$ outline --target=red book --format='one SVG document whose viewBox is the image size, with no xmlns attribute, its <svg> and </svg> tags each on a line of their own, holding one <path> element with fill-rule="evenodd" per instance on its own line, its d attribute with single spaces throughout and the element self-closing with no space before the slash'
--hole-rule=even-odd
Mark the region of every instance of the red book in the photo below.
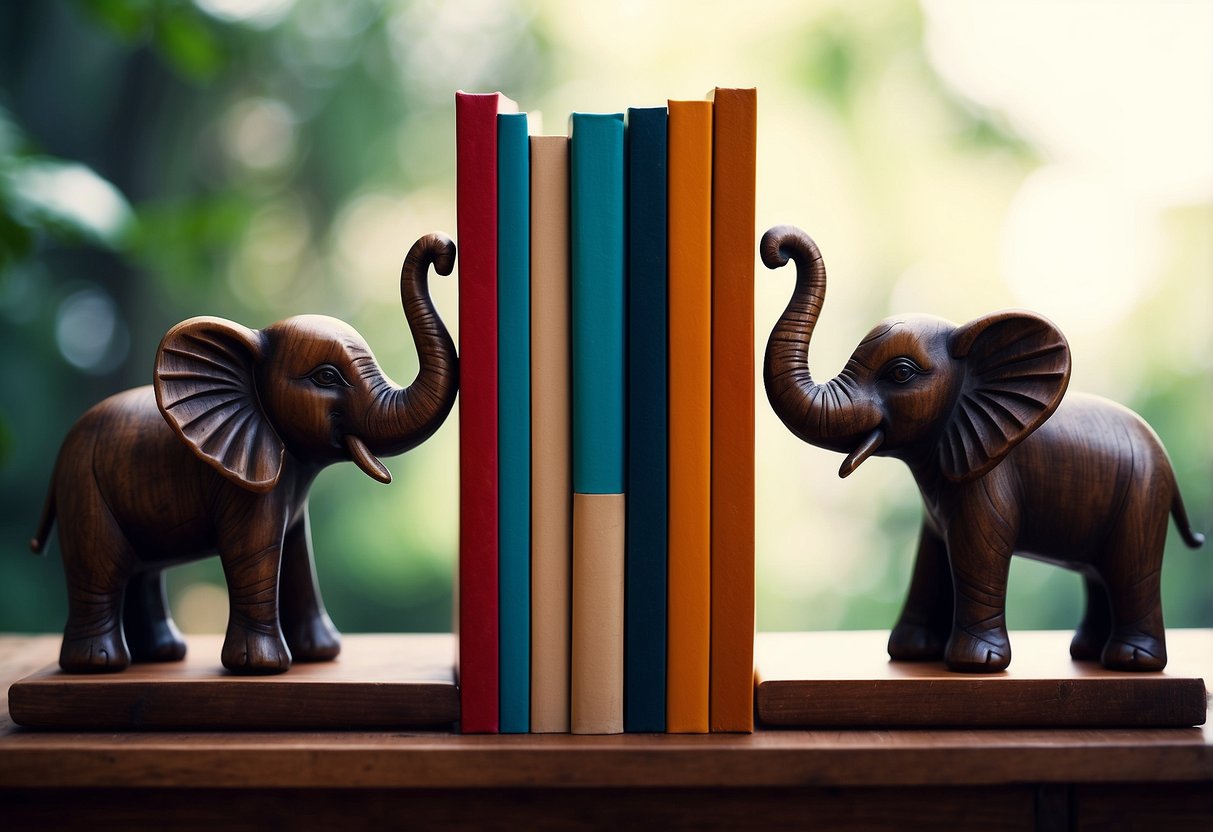
<svg viewBox="0 0 1213 832">
<path fill-rule="evenodd" d="M 497 733 L 499 724 L 498 587 L 497 214 L 497 113 L 517 111 L 516 104 L 498 93 L 476 94 L 456 92 L 457 218 L 459 286 L 460 418 L 460 538 L 455 627 L 457 639 L 456 673 L 461 696 L 461 730 L 465 733 Z"/>
</svg>

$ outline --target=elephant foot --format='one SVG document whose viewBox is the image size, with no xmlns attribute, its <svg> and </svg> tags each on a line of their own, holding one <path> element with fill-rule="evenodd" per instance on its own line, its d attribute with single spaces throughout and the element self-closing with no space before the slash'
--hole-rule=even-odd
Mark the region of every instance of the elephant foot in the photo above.
<svg viewBox="0 0 1213 832">
<path fill-rule="evenodd" d="M 115 672 L 123 670 L 131 664 L 130 654 L 119 629 L 114 629 L 100 635 L 79 637 L 65 637 L 61 647 L 59 665 L 67 673 L 94 673 Z"/>
<path fill-rule="evenodd" d="M 272 634 L 234 624 L 229 624 L 221 656 L 223 665 L 233 673 L 245 675 L 264 675 L 284 672 L 290 668 L 292 658 L 291 653 L 279 629 L 275 627 Z"/>
<path fill-rule="evenodd" d="M 940 631 L 922 624 L 904 621 L 898 622 L 891 632 L 888 642 L 887 651 L 891 659 L 899 661 L 936 661 L 943 658 L 949 633 L 947 629 Z"/>
<path fill-rule="evenodd" d="M 341 648 L 341 637 L 326 614 L 303 621 L 291 623 L 284 627 L 284 635 L 294 661 L 305 662 L 331 661 L 337 657 Z"/>
<path fill-rule="evenodd" d="M 1108 640 L 1108 633 L 1104 632 L 1097 634 L 1081 628 L 1075 633 L 1070 645 L 1070 654 L 1073 661 L 1100 661 L 1104 647 Z"/>
<path fill-rule="evenodd" d="M 1151 672 L 1163 670 L 1167 663 L 1167 654 L 1164 638 L 1158 638 L 1142 633 L 1123 634 L 1114 633 L 1102 651 L 1101 662 L 1106 669 L 1139 672 Z"/>
<path fill-rule="evenodd" d="M 1005 630 L 984 631 L 978 636 L 966 630 L 955 630 L 948 641 L 944 655 L 944 661 L 949 670 L 960 672 L 981 673 L 991 673 L 1005 670 L 1009 665 L 1011 658 L 1011 650 L 1008 636 Z"/>
<path fill-rule="evenodd" d="M 130 627 L 126 629 L 127 638 L 133 662 L 139 663 L 150 662 L 170 662 L 184 659 L 187 648 L 184 640 L 174 624 L 170 620 L 153 624 L 150 628 L 142 630 Z"/>
</svg>

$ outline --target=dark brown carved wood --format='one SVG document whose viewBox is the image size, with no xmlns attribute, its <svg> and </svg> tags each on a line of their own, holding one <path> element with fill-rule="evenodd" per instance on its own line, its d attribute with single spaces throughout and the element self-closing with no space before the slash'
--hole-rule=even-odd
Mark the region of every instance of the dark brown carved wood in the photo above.
<svg viewBox="0 0 1213 832">
<path fill-rule="evenodd" d="M 90 409 L 69 432 L 61 448 L 33 549 L 41 552 L 57 519 L 68 590 L 69 612 L 59 662 L 66 672 L 120 671 L 132 661 L 168 661 L 182 658 L 186 648 L 165 604 L 162 570 L 167 566 L 218 552 L 223 564 L 232 608 L 221 660 L 237 673 L 272 673 L 287 670 L 292 661 L 329 661 L 340 651 L 340 638 L 327 615 L 315 579 L 307 511 L 308 491 L 317 474 L 329 464 L 350 459 L 375 480 L 390 482 L 390 474 L 377 457 L 402 453 L 429 438 L 449 414 L 459 385 L 456 347 L 429 300 L 428 266 L 445 275 L 452 271 L 456 247 L 448 238 L 434 233 L 416 241 L 404 262 L 400 286 L 403 309 L 418 351 L 420 370 L 409 388 L 398 387 L 382 372 L 365 340 L 347 324 L 326 316 L 300 315 L 256 331 L 219 318 L 193 318 L 170 329 L 156 354 L 154 384 L 117 394 Z"/>
<path fill-rule="evenodd" d="M 844 478 L 871 455 L 898 457 L 911 468 L 925 504 L 924 521 L 909 595 L 887 645 L 892 659 L 943 660 L 952 671 L 990 672 L 1007 668 L 1012 655 L 1005 625 L 1005 595 L 1010 556 L 1014 552 L 1076 570 L 1084 576 L 1088 607 L 1070 648 L 1075 660 L 1100 660 L 1109 669 L 1151 671 L 1166 666 L 1166 652 L 1159 579 L 1169 512 L 1188 545 L 1197 548 L 1204 538 L 1191 530 L 1169 460 L 1157 436 L 1136 414 L 1110 401 L 1075 393 L 1063 400 L 1070 376 L 1069 344 L 1051 322 L 1028 311 L 997 312 L 960 326 L 928 315 L 898 315 L 882 321 L 862 340 L 838 377 L 822 384 L 812 381 L 807 352 L 825 296 L 826 272 L 819 249 L 806 233 L 789 225 L 769 229 L 759 245 L 763 262 L 773 270 L 794 259 L 798 278 L 791 300 L 772 331 L 766 351 L 764 380 L 770 404 L 787 427 L 803 441 L 847 454 L 839 473 Z"/>
</svg>

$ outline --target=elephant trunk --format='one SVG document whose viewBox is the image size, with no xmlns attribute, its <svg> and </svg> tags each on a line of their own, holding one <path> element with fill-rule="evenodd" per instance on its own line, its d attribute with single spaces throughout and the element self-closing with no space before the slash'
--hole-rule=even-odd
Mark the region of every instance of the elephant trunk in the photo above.
<svg viewBox="0 0 1213 832">
<path fill-rule="evenodd" d="M 410 250 L 402 267 L 400 289 L 403 309 L 419 358 L 419 373 L 408 387 L 398 387 L 385 377 L 380 379 L 375 390 L 375 403 L 368 413 L 360 439 L 351 437 L 347 440 L 355 462 L 374 478 L 382 479 L 387 470 L 372 455 L 396 455 L 412 449 L 430 437 L 442 424 L 452 408 L 458 388 L 458 359 L 453 340 L 432 304 L 428 287 L 428 271 L 431 263 L 440 275 L 450 275 L 455 260 L 455 244 L 443 234 L 430 234 L 418 240 Z"/>
<path fill-rule="evenodd" d="M 813 240 L 803 231 L 792 226 L 778 226 L 766 231 L 760 243 L 760 254 L 764 264 L 771 269 L 782 267 L 791 259 L 796 263 L 796 285 L 787 307 L 778 320 L 769 338 L 764 363 L 764 382 L 771 406 L 783 422 L 796 436 L 811 444 L 849 454 L 839 471 L 845 477 L 879 448 L 884 438 L 879 415 L 870 405 L 848 367 L 835 378 L 823 384 L 814 383 L 808 364 L 808 348 L 824 302 L 826 287 L 826 272 L 821 253 Z"/>
</svg>

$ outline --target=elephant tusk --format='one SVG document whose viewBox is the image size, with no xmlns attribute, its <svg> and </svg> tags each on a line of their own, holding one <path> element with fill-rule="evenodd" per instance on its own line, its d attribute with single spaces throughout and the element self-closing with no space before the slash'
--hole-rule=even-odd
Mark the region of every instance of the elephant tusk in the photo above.
<svg viewBox="0 0 1213 832">
<path fill-rule="evenodd" d="M 391 473 L 382 462 L 373 455 L 362 440 L 352 434 L 346 436 L 346 444 L 353 460 L 364 473 L 382 483 L 387 484 L 392 481 Z"/>
<path fill-rule="evenodd" d="M 847 456 L 839 470 L 839 476 L 844 479 L 850 474 L 863 462 L 880 448 L 884 439 L 884 431 L 878 427 L 868 435 L 852 453 Z"/>
</svg>

